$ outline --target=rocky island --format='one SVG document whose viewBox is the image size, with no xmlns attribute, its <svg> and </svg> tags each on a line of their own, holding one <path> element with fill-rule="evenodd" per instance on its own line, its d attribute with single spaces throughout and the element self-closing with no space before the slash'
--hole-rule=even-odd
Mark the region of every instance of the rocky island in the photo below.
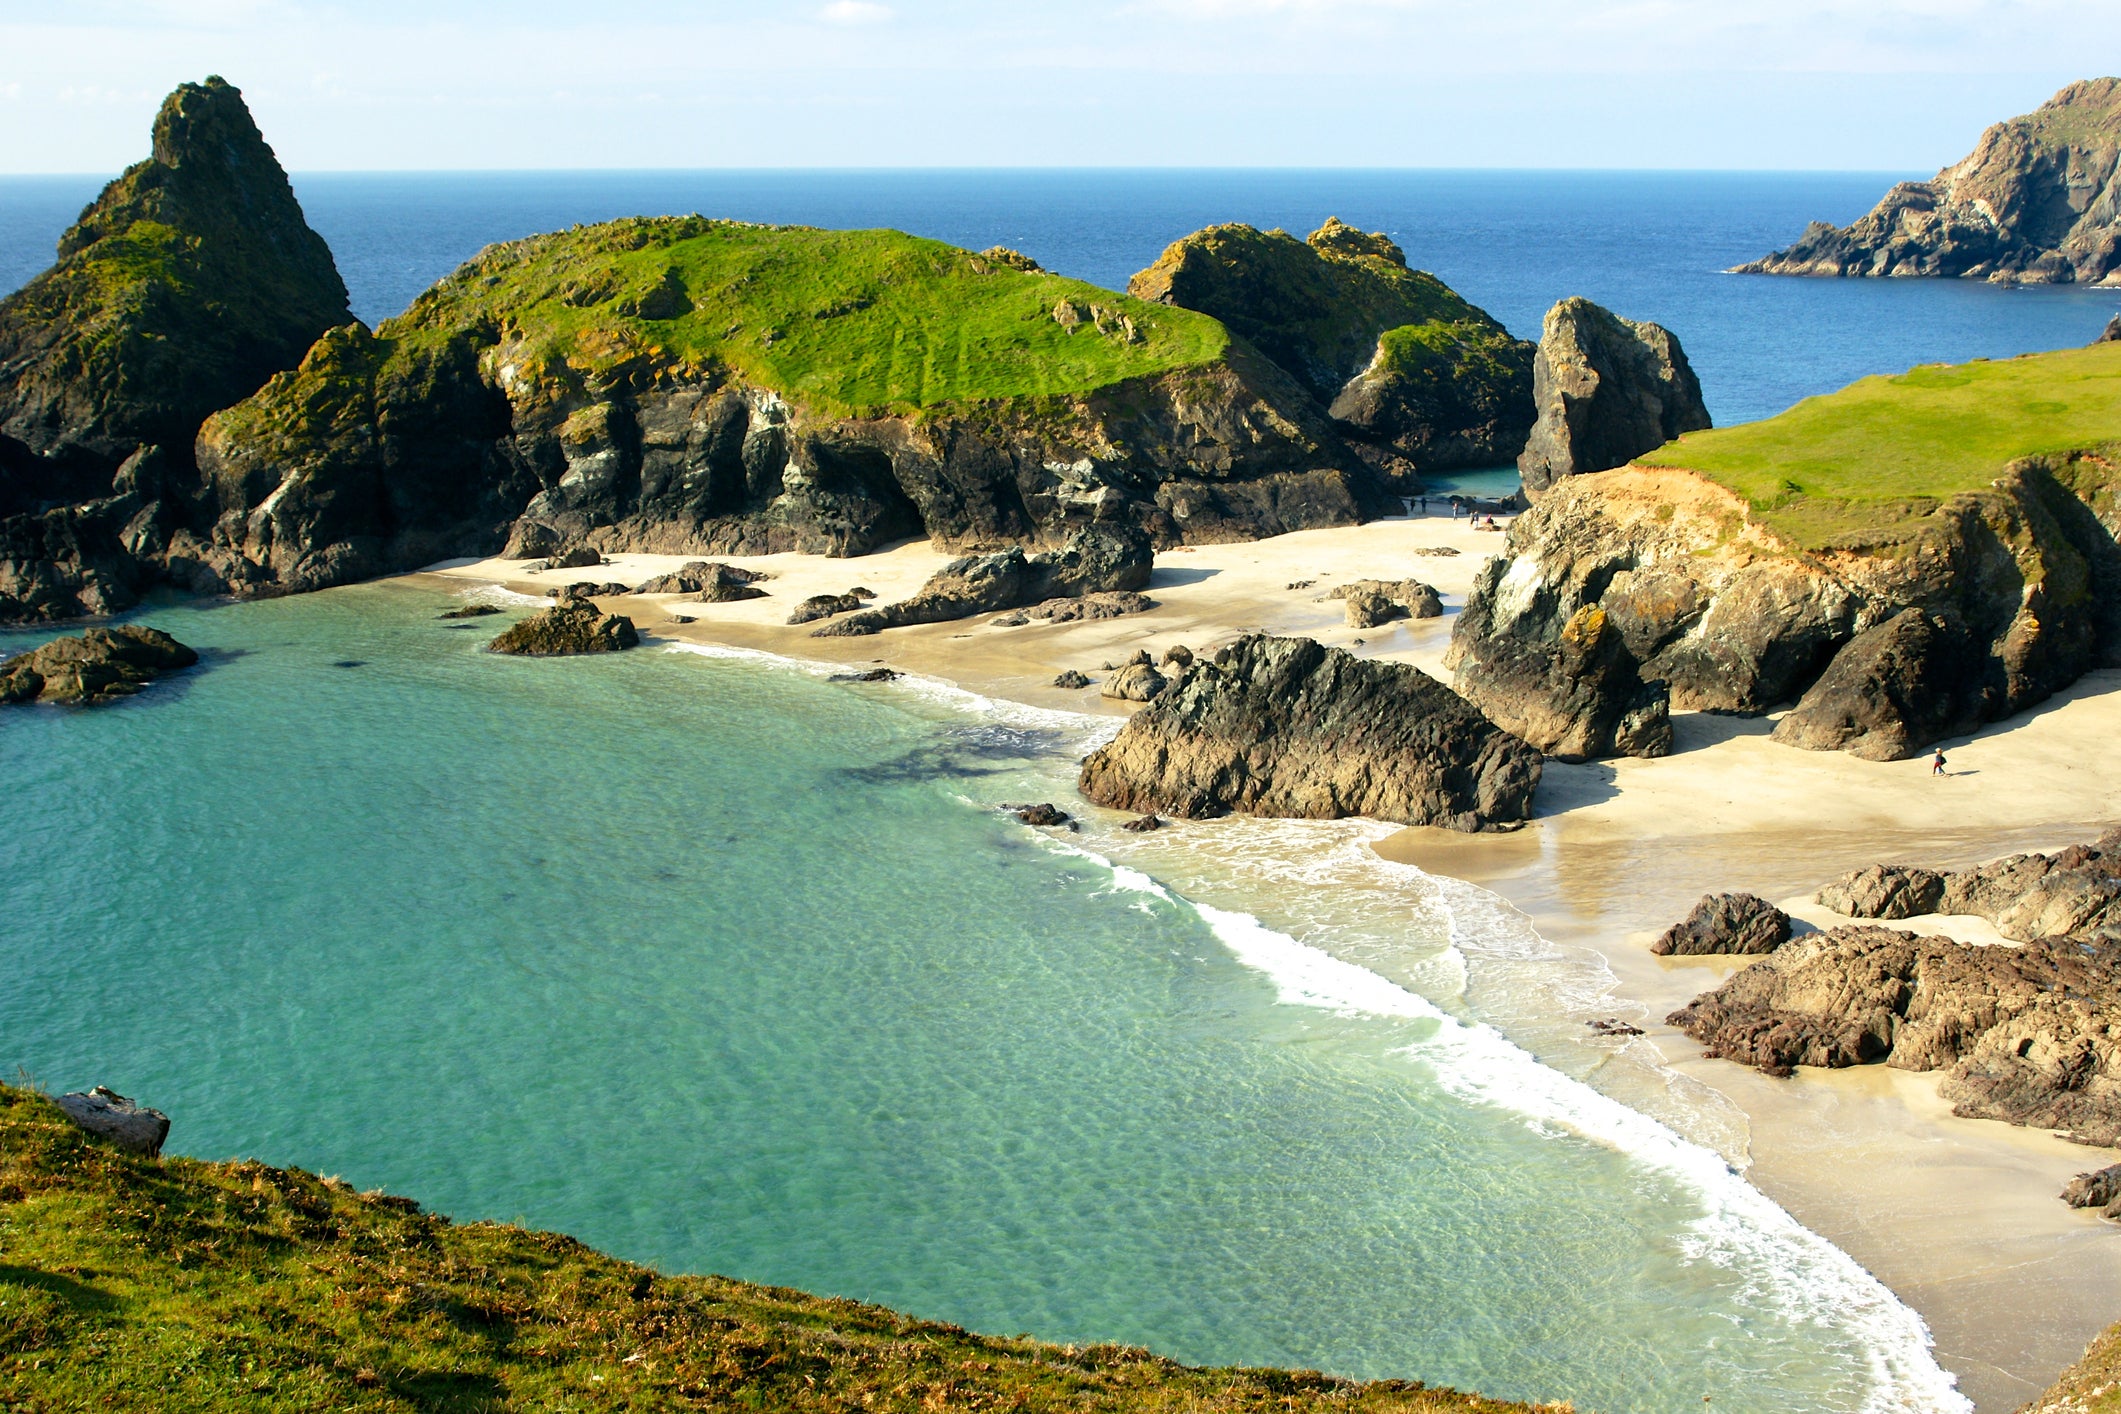
<svg viewBox="0 0 2121 1414">
<path fill-rule="evenodd" d="M 1924 182 L 1899 183 L 1865 216 L 1846 229 L 1815 221 L 1795 245 L 1736 268 L 1735 273 L 1857 277 L 1953 277 L 2007 283 L 2121 284 L 2121 79 L 2107 77 L 2072 83 L 2035 111 L 1988 128 L 1971 154 Z"/>
</svg>

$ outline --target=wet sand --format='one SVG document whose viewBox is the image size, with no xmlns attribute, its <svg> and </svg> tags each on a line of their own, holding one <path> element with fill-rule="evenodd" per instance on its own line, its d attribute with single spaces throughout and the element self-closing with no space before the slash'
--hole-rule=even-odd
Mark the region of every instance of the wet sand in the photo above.
<svg viewBox="0 0 2121 1414">
<path fill-rule="evenodd" d="M 1379 844 L 1381 855 L 1488 887 L 1527 913 L 1549 940 L 1602 955 L 1618 982 L 1611 1002 L 1684 1089 L 1742 1111 L 1748 1136 L 1730 1156 L 1797 1218 L 1863 1262 L 1930 1322 L 1940 1359 L 1983 1412 L 2013 1410 L 2044 1388 L 2121 1309 L 2121 1232 L 2056 1200 L 2062 1182 L 2115 1156 L 1995 1122 L 1957 1120 L 1936 1096 L 1936 1079 L 1873 1067 L 1779 1081 L 1706 1059 L 1662 1017 L 1726 976 L 1736 962 L 1652 957 L 1646 944 L 1709 890 L 1750 889 L 1820 926 L 1836 921 L 1807 901 L 1820 884 L 1849 869 L 1890 858 L 1950 865 L 2089 839 L 2121 815 L 2121 781 L 2107 768 L 2121 731 L 2121 672 L 2102 672 L 2034 712 L 1947 747 L 1951 775 L 1933 778 L 1927 760 L 1879 764 L 1772 744 L 1769 721 L 1687 714 L 1676 720 L 1677 750 L 1668 759 L 1548 766 L 1533 825 L 1518 834 L 1471 837 L 1408 829 Z M 952 557 L 919 542 L 853 560 L 797 555 L 721 558 L 771 574 L 767 598 L 717 606 L 629 596 L 602 601 L 655 637 L 722 644 L 862 667 L 884 664 L 1030 705 L 1123 715 L 1131 706 L 1051 684 L 1067 668 L 1092 676 L 1137 649 L 1211 648 L 1247 631 L 1295 634 L 1440 674 L 1451 623 L 1478 568 L 1503 537 L 1445 517 L 1416 517 L 1159 554 L 1146 614 L 1096 622 L 999 628 L 987 616 L 857 638 L 817 638 L 784 620 L 801 598 L 865 585 L 886 602 L 905 597 Z M 1445 618 L 1352 630 L 1326 589 L 1357 578 L 1413 578 L 1433 583 L 1444 595 Z M 697 557 L 620 555 L 604 568 L 524 574 L 519 563 L 488 561 L 435 567 L 441 581 L 496 583 L 533 595 L 579 580 L 639 583 Z M 1912 925 L 1983 942 L 2000 941 L 1980 920 L 1915 920 Z"/>
</svg>

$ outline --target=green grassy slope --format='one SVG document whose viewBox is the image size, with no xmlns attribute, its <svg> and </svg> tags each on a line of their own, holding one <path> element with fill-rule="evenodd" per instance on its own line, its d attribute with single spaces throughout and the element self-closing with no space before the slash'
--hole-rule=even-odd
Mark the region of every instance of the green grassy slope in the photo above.
<svg viewBox="0 0 2121 1414">
<path fill-rule="evenodd" d="M 513 336 L 553 367 L 569 366 L 589 376 L 626 374 L 628 365 L 716 364 L 827 413 L 853 415 L 1030 396 L 1065 396 L 1220 359 L 1229 337 L 1217 321 L 898 232 L 776 227 L 686 217 L 632 219 L 531 238 L 484 251 L 377 331 L 385 337 L 415 340 L 462 329 Z"/>
<path fill-rule="evenodd" d="M 706 1277 L 667 1277 L 603 1256 L 566 1237 L 495 1224 L 454 1225 L 408 1202 L 264 1164 L 135 1159 L 85 1137 L 41 1094 L 0 1086 L 0 1408 L 27 1411 L 212 1409 L 216 1411 L 789 1410 L 1253 1411 L 1340 1410 L 1403 1414 L 1510 1414 L 1528 1407 L 1391 1382 L 1360 1385 L 1306 1372 L 1188 1368 L 1121 1346 L 1066 1347 L 983 1337 L 865 1305 Z"/>
<path fill-rule="evenodd" d="M 1870 377 L 1832 394 L 1809 398 L 1773 419 L 1687 435 L 1638 461 L 1641 465 L 1690 468 L 1740 493 L 1770 527 L 1806 548 L 1891 544 L 1914 521 L 1951 495 L 1986 489 L 2015 458 L 2085 449 L 2121 441 L 2121 343 L 2003 360 L 1919 367 L 1903 375 Z"/>
</svg>

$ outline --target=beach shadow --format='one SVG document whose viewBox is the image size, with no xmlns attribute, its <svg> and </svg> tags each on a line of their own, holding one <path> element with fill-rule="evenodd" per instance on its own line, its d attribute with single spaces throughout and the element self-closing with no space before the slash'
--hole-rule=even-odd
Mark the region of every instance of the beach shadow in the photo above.
<svg viewBox="0 0 2121 1414">
<path fill-rule="evenodd" d="M 1765 715 L 1751 716 L 1732 713 L 1699 711 L 1673 713 L 1671 717 L 1674 735 L 1673 754 L 1716 746 L 1745 737 L 1766 737 L 1773 731 L 1775 723 Z"/>
<path fill-rule="evenodd" d="M 1167 568 L 1158 564 L 1152 571 L 1149 588 L 1153 589 L 1175 587 L 1199 583 L 1222 573 L 1218 568 Z"/>
<path fill-rule="evenodd" d="M 1543 819 L 1610 800 L 1618 794 L 1617 772 L 1611 764 L 1601 761 L 1570 763 L 1549 759 L 1545 764 L 1533 802 L 1533 818 Z"/>
</svg>

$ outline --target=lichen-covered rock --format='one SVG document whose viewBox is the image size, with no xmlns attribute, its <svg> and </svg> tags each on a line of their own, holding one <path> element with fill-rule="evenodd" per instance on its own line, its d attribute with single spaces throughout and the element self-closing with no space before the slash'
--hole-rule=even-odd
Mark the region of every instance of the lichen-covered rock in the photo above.
<svg viewBox="0 0 2121 1414">
<path fill-rule="evenodd" d="M 1042 603 L 1047 600 L 1114 591 L 1136 591 L 1147 585 L 1153 565 L 1153 551 L 1146 535 L 1118 528 L 1090 527 L 1078 532 L 1060 550 L 1028 554 L 1020 548 L 957 559 L 936 572 L 913 597 L 838 618 L 813 632 L 819 637 L 862 636 L 895 627 L 948 621 Z"/>
<path fill-rule="evenodd" d="M 1174 243 L 1128 286 L 1136 297 L 1213 314 L 1294 378 L 1389 479 L 1415 489 L 1421 471 L 1494 464 L 1515 457 L 1531 423 L 1531 348 L 1427 272 L 1408 269 L 1404 253 L 1389 238 L 1330 219 L 1307 240 L 1239 224 L 1209 227 Z"/>
<path fill-rule="evenodd" d="M 78 637 L 61 638 L 0 663 L 0 705 L 42 700 L 51 703 L 93 705 L 132 695 L 162 674 L 197 664 L 198 653 L 161 630 L 135 625 L 120 625 L 109 628 L 91 628 Z"/>
<path fill-rule="evenodd" d="M 631 618 L 602 612 L 590 599 L 563 590 L 560 600 L 551 608 L 529 616 L 506 629 L 487 646 L 490 652 L 525 656 L 563 656 L 611 652 L 634 648 L 640 641 Z"/>
<path fill-rule="evenodd" d="M 108 1140 L 122 1149 L 151 1158 L 159 1156 L 170 1127 L 169 1118 L 160 1111 L 138 1105 L 132 1100 L 100 1085 L 86 1092 L 72 1092 L 56 1097 L 54 1102 L 75 1124 L 88 1133 Z"/>
<path fill-rule="evenodd" d="M 1906 865 L 1874 865 L 1854 872 L 1822 888 L 1817 902 L 1849 917 L 1890 920 L 1934 913 L 1980 916 L 1990 921 L 2007 937 L 2023 941 L 2054 936 L 2121 938 L 2121 830 L 2114 830 L 2094 842 L 2046 854 L 2015 854 L 1974 868 L 1942 872 Z"/>
<path fill-rule="evenodd" d="M 1655 955 L 1690 956 L 1696 955 L 1763 954 L 1771 952 L 1789 940 L 1792 925 L 1789 916 L 1765 900 L 1746 892 L 1705 895 L 1686 920 L 1673 926 L 1651 943 L 1650 950 Z"/>
<path fill-rule="evenodd" d="M 1711 426 L 1698 381 L 1676 337 L 1657 324 L 1623 319 L 1588 300 L 1576 296 L 1559 302 L 1547 313 L 1533 368 L 1535 421 L 1517 463 L 1526 494 L 1536 499 L 1557 481 L 1570 476 L 1613 469 L 1686 433 Z"/>
<path fill-rule="evenodd" d="M 1410 666 L 1364 660 L 1308 640 L 1253 635 L 1194 665 L 1084 764 L 1079 788 L 1097 804 L 1195 818 L 1232 813 L 1318 818 L 1359 816 L 1472 831 L 1512 826 L 1528 818 L 1542 763 L 1539 753 L 1495 726 L 1449 689 Z"/>
<path fill-rule="evenodd" d="M 2019 947 L 1983 947 L 1861 924 L 1797 939 L 1703 995 L 1668 1019 L 1716 1055 L 1786 1076 L 1798 1065 L 1838 1068 L 1877 1061 L 1912 1071 L 1947 1070 L 1939 1090 L 1959 1115 L 2060 1130 L 2083 1143 L 2110 1145 L 2121 1140 L 2121 948 L 2048 938 Z"/>
<path fill-rule="evenodd" d="M 1928 181 L 1899 183 L 1868 214 L 1846 229 L 1815 221 L 1795 245 L 1736 268 L 1736 273 L 1830 276 L 1932 276 L 1986 279 L 2001 283 L 2110 283 L 2121 281 L 2121 79 L 2101 78 L 2070 84 L 2037 111 L 1989 127 L 1971 154 Z"/>
<path fill-rule="evenodd" d="M 1962 629 L 1911 607 L 1883 623 L 1859 633 L 1837 651 L 1826 670 L 1776 726 L 1771 736 L 1778 742 L 1811 750 L 1845 750 L 1861 759 L 1884 761 L 1911 758 L 1926 744 L 1978 724 L 1981 719 L 1981 654 Z"/>
</svg>

